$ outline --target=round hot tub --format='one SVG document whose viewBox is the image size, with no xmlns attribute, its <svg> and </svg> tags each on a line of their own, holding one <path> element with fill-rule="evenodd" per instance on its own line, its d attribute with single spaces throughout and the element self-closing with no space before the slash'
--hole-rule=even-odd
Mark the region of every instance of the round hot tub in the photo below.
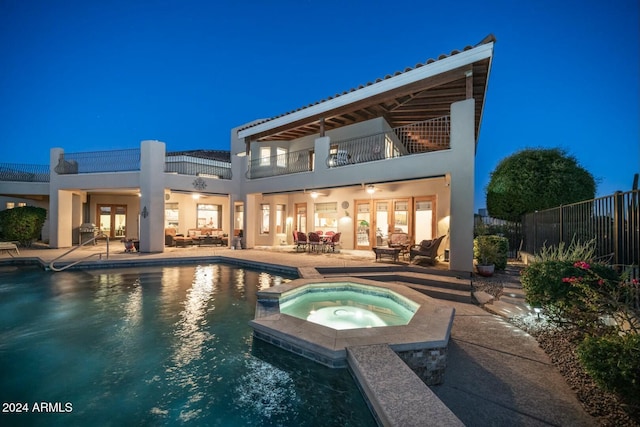
<svg viewBox="0 0 640 427">
<path fill-rule="evenodd" d="M 407 325 L 410 321 L 420 305 L 411 300 L 388 289 L 349 282 L 310 284 L 281 295 L 279 303 L 281 313 L 285 314 L 338 330 L 392 326 Z"/>
</svg>

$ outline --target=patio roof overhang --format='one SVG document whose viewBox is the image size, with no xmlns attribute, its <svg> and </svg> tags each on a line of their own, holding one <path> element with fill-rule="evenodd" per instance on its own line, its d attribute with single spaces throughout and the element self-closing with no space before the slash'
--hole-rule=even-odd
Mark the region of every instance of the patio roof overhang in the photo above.
<svg viewBox="0 0 640 427">
<path fill-rule="evenodd" d="M 475 99 L 475 128 L 476 142 L 479 134 L 492 59 L 495 38 L 490 35 L 474 47 L 469 46 L 461 51 L 455 51 L 448 55 L 443 55 L 437 60 L 432 59 L 427 62 L 394 74 L 308 106 L 267 120 L 259 121 L 239 130 L 238 137 L 244 138 L 247 143 L 253 141 L 288 141 L 375 118 L 383 117 L 387 122 L 393 128 L 450 114 L 450 105 L 455 102 L 471 98 Z"/>
</svg>

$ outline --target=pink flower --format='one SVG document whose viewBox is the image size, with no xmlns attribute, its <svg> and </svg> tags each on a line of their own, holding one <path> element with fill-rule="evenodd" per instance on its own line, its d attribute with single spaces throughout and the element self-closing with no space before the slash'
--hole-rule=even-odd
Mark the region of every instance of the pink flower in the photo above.
<svg viewBox="0 0 640 427">
<path fill-rule="evenodd" d="M 598 285 L 604 285 L 605 281 L 603 279 L 599 279 L 598 281 Z"/>
<path fill-rule="evenodd" d="M 587 270 L 590 268 L 590 264 L 586 263 L 588 262 L 580 261 L 578 261 L 574 263 L 574 267 L 577 267 L 582 269 Z"/>
<path fill-rule="evenodd" d="M 640 283 L 640 280 L 635 278 L 631 280 L 632 284 L 637 285 Z"/>
<path fill-rule="evenodd" d="M 579 281 L 580 279 L 581 278 L 577 278 L 573 276 L 572 277 L 568 277 L 562 278 L 562 282 L 567 283 L 574 283 Z"/>
</svg>

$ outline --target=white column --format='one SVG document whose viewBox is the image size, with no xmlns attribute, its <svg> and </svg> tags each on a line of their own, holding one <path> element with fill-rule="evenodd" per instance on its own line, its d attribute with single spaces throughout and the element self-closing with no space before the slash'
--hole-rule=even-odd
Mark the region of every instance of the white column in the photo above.
<svg viewBox="0 0 640 427">
<path fill-rule="evenodd" d="M 473 268 L 473 228 L 475 149 L 475 102 L 472 98 L 451 104 L 451 149 L 455 152 L 456 162 L 459 166 L 451 174 L 451 184 L 450 249 L 450 270 L 471 272 Z"/>
<path fill-rule="evenodd" d="M 147 140 L 141 142 L 140 189 L 140 239 L 140 252 L 164 252 L 164 194 L 165 144 L 159 141 Z"/>
</svg>

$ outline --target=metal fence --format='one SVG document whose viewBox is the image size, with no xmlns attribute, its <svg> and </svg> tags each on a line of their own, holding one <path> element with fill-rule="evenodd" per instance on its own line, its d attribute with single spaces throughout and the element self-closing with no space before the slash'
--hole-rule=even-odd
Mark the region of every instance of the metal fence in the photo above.
<svg viewBox="0 0 640 427">
<path fill-rule="evenodd" d="M 278 155 L 250 160 L 249 164 L 249 168 L 245 175 L 248 179 L 252 179 L 269 177 L 304 172 L 308 172 L 313 170 L 313 152 L 306 148 L 305 150 L 293 151 Z"/>
<path fill-rule="evenodd" d="M 627 192 L 617 192 L 612 195 L 527 214 L 523 216 L 523 250 L 533 254 L 538 253 L 543 246 L 558 246 L 561 241 L 568 246 L 573 241 L 585 242 L 595 239 L 597 257 L 614 265 L 629 266 L 638 266 L 640 262 L 640 189 Z"/>
<path fill-rule="evenodd" d="M 65 153 L 61 154 L 57 165 L 54 169 L 56 173 L 61 174 L 99 173 L 104 172 L 115 172 L 136 171 L 140 170 L 140 149 L 128 149 L 120 150 L 73 153 Z"/>
<path fill-rule="evenodd" d="M 172 173 L 222 179 L 232 179 L 231 163 L 223 161 L 182 154 L 167 153 L 165 164 L 165 172 Z"/>
<path fill-rule="evenodd" d="M 522 224 L 519 222 L 513 222 L 485 216 L 476 215 L 474 219 L 474 237 L 481 234 L 502 236 L 508 239 L 508 257 L 514 259 L 518 257 L 518 252 L 520 251 L 522 242 Z"/>
<path fill-rule="evenodd" d="M 389 131 L 358 137 L 335 141 L 332 145 L 332 151 L 327 158 L 326 162 L 328 167 L 336 167 L 385 159 L 442 150 L 450 148 L 450 116 L 441 117 L 395 128 Z"/>
<path fill-rule="evenodd" d="M 16 164 L 0 163 L 0 181 L 25 182 L 50 182 L 50 174 L 49 165 Z"/>
</svg>

